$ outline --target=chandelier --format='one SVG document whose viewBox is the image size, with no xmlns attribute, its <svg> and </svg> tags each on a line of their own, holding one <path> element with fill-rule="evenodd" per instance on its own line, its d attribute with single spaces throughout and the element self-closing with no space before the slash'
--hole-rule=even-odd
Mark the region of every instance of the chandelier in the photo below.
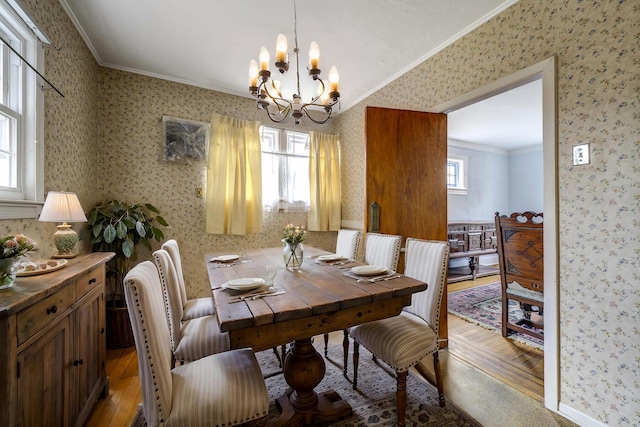
<svg viewBox="0 0 640 427">
<path fill-rule="evenodd" d="M 258 109 L 264 110 L 272 121 L 279 123 L 291 115 L 296 125 L 300 124 L 302 118 L 305 117 L 317 124 L 322 124 L 331 118 L 332 107 L 338 103 L 340 95 L 338 88 L 339 76 L 336 67 L 332 66 L 328 75 L 328 85 L 320 78 L 319 59 L 319 49 L 315 40 L 310 44 L 308 74 L 313 80 L 318 82 L 318 93 L 307 103 L 302 102 L 300 87 L 299 54 L 297 31 L 297 16 L 296 5 L 294 0 L 294 30 L 297 90 L 291 100 L 283 98 L 280 89 L 280 81 L 270 79 L 269 63 L 270 59 L 269 52 L 264 46 L 260 48 L 259 64 L 254 60 L 250 60 L 249 75 L 249 91 L 256 99 Z M 281 74 L 285 74 L 289 69 L 289 56 L 287 52 L 287 39 L 283 34 L 279 34 L 276 43 L 276 56 L 275 67 Z"/>
</svg>

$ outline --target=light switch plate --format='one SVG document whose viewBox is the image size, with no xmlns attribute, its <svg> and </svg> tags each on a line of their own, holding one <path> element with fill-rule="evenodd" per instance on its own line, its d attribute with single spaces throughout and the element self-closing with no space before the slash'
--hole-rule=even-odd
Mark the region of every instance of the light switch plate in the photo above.
<svg viewBox="0 0 640 427">
<path fill-rule="evenodd" d="M 590 145 L 591 144 L 587 143 L 573 146 L 573 165 L 581 165 L 590 164 Z"/>
</svg>

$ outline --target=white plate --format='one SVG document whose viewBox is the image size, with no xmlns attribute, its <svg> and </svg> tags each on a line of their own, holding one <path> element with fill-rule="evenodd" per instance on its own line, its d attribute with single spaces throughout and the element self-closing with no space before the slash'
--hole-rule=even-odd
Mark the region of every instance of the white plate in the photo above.
<svg viewBox="0 0 640 427">
<path fill-rule="evenodd" d="M 329 254 L 327 255 L 321 255 L 317 257 L 317 260 L 325 262 L 328 262 L 340 260 L 344 259 L 345 258 L 337 254 Z"/>
<path fill-rule="evenodd" d="M 239 279 L 233 279 L 222 285 L 222 288 L 236 290 L 241 291 L 245 291 L 252 290 L 261 286 L 265 284 L 264 280 L 260 278 L 243 278 Z"/>
<path fill-rule="evenodd" d="M 227 262 L 231 262 L 239 259 L 239 256 L 237 255 L 220 255 L 222 256 L 218 256 L 212 259 L 212 261 L 217 262 L 223 262 L 223 263 Z"/>
<path fill-rule="evenodd" d="M 373 265 L 364 265 L 362 266 L 358 266 L 351 268 L 351 272 L 359 276 L 375 276 L 383 274 L 387 272 L 387 270 L 385 267 Z"/>
</svg>

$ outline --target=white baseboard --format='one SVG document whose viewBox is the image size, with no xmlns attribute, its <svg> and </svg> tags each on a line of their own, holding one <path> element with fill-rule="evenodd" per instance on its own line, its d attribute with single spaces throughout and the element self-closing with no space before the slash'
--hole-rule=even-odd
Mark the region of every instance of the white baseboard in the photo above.
<svg viewBox="0 0 640 427">
<path fill-rule="evenodd" d="M 582 427 L 607 427 L 607 425 L 597 420 L 592 418 L 581 412 L 561 402 L 560 401 L 558 410 L 558 414 L 566 418 Z"/>
</svg>

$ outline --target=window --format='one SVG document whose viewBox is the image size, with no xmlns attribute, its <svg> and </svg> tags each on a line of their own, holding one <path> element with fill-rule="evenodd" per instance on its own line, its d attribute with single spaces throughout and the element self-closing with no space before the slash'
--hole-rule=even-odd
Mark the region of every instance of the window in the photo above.
<svg viewBox="0 0 640 427">
<path fill-rule="evenodd" d="M 447 186 L 449 194 L 466 195 L 467 193 L 467 181 L 466 166 L 467 160 L 466 156 L 450 156 L 447 160 Z"/>
<path fill-rule="evenodd" d="M 0 0 L 0 79 L 0 219 L 19 218 L 36 218 L 39 212 L 44 198 L 44 150 L 41 142 L 44 132 L 44 102 L 42 92 L 38 85 L 37 74 L 32 70 L 9 48 L 8 44 L 28 62 L 42 73 L 43 63 L 43 52 L 39 47 L 38 38 L 34 33 L 37 28 L 25 12 L 19 9 L 15 1 Z M 43 34 L 41 40 L 48 42 Z M 28 20 L 28 26 L 21 16 Z"/>
<path fill-rule="evenodd" d="M 309 135 L 305 133 L 278 129 L 262 126 L 261 131 L 262 171 L 263 203 L 266 210 L 302 211 L 308 211 L 310 198 L 309 191 Z"/>
</svg>

